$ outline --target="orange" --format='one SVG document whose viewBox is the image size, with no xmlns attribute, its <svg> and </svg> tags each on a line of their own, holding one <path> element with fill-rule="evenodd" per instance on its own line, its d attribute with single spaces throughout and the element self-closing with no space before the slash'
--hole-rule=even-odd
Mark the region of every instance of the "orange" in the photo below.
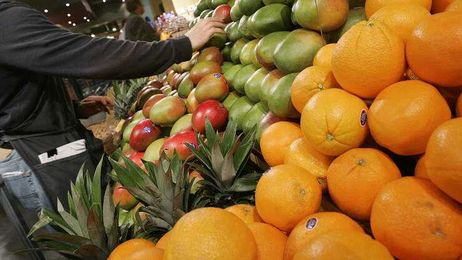
<svg viewBox="0 0 462 260">
<path fill-rule="evenodd" d="M 326 177 L 327 170 L 329 166 L 333 159 L 332 157 L 323 154 L 319 152 L 315 149 L 302 137 L 294 141 L 290 146 L 288 151 L 285 156 L 284 163 L 286 164 L 295 165 L 303 168 L 316 177 L 324 190 L 327 188 Z"/>
<path fill-rule="evenodd" d="M 425 155 L 424 155 L 420 157 L 420 158 L 417 162 L 415 169 L 414 176 L 417 177 L 427 179 L 429 179 L 425 164 Z"/>
<path fill-rule="evenodd" d="M 405 1 L 401 0 L 366 0 L 365 8 L 366 14 L 366 15 L 369 19 L 374 13 L 382 8 L 387 5 L 392 4 L 398 3 L 402 3 Z M 432 0 L 407 0 L 404 2 L 409 3 L 414 3 L 423 7 L 429 11 L 432 7 Z"/>
<path fill-rule="evenodd" d="M 131 239 L 121 244 L 114 249 L 109 256 L 108 260 L 125 260 L 129 259 L 134 260 L 162 260 L 163 254 L 163 250 L 156 247 L 154 243 L 148 240 L 144 239 Z"/>
<path fill-rule="evenodd" d="M 462 93 L 461 93 L 458 98 L 457 100 L 456 107 L 456 113 L 457 117 L 462 117 Z"/>
<path fill-rule="evenodd" d="M 156 245 L 156 247 L 164 250 L 166 249 L 170 240 L 171 234 L 172 234 L 172 230 L 170 230 L 162 236 L 159 240 Z"/>
<path fill-rule="evenodd" d="M 262 223 L 253 223 L 248 226 L 250 230 L 253 234 L 257 245 L 257 250 L 258 260 L 283 260 L 284 250 L 287 240 L 287 236 L 285 235 L 279 230 L 272 226 L 268 224 Z"/>
<path fill-rule="evenodd" d="M 364 220 L 369 220 L 372 206 L 374 200 L 381 188 L 387 183 L 401 177 L 400 171 L 393 161 L 385 154 L 377 149 L 369 148 L 357 148 L 349 151 L 336 158 L 330 166 L 327 172 L 327 179 L 329 194 L 338 207 L 345 213 L 354 218 Z"/>
<path fill-rule="evenodd" d="M 192 211 L 183 216 L 176 224 L 173 230 L 166 251 L 165 249 L 164 260 L 183 259 L 194 260 L 215 259 L 232 260 L 230 259 L 255 260 L 257 257 L 257 249 L 255 240 L 252 233 L 243 221 L 233 214 L 225 210 L 217 208 L 200 208 Z"/>
<path fill-rule="evenodd" d="M 437 13 L 444 12 L 451 3 L 455 1 L 453 0 L 433 0 L 431 11 L 433 13 Z"/>
<path fill-rule="evenodd" d="M 261 151 L 266 162 L 271 166 L 282 164 L 284 161 L 284 157 L 291 143 L 295 140 L 303 136 L 303 135 L 298 124 L 293 123 L 284 121 L 280 121 L 273 124 L 263 131 L 260 140 L 260 145 Z"/>
<path fill-rule="evenodd" d="M 247 224 L 258 222 L 262 222 L 262 220 L 257 211 L 255 207 L 256 206 L 245 204 L 237 204 L 224 209 L 232 213 L 237 216 L 243 221 Z"/>
<path fill-rule="evenodd" d="M 343 259 L 347 259 L 368 260 L 372 259 L 377 260 L 392 260 L 394 259 L 386 247 L 366 234 L 356 232 L 336 231 L 325 232 L 314 237 L 309 244 L 306 245 L 296 253 L 293 259 L 298 260 L 315 259 L 320 260 Z"/>
<path fill-rule="evenodd" d="M 325 67 L 329 70 L 332 70 L 332 58 L 333 52 L 336 46 L 335 42 L 324 46 L 320 49 L 319 49 L 314 58 L 313 63 L 314 66 L 321 66 Z"/>
<path fill-rule="evenodd" d="M 461 203 L 462 203 L 462 125 L 462 118 L 457 118 L 446 122 L 441 125 L 433 132 L 427 145 L 425 158 L 425 164 L 428 176 L 433 183 L 451 197 Z"/>
<path fill-rule="evenodd" d="M 274 226 L 283 231 L 289 231 L 303 218 L 317 211 L 320 206 L 322 195 L 321 187 L 314 176 L 302 168 L 296 166 L 283 164 L 273 167 L 264 174 L 259 181 L 256 188 L 255 197 L 256 207 L 260 216 L 265 222 Z"/>
<path fill-rule="evenodd" d="M 446 9 L 446 11 L 455 11 L 459 12 L 462 11 L 462 0 L 456 0 L 452 2 Z"/>
<path fill-rule="evenodd" d="M 421 21 L 426 17 L 430 16 L 430 12 L 425 8 L 415 3 L 398 3 L 387 5 L 382 8 L 375 13 L 370 18 L 370 20 L 377 20 L 382 22 L 391 29 L 399 35 L 402 40 L 407 41 L 414 29 L 418 24 Z"/>
<path fill-rule="evenodd" d="M 406 44 L 406 54 L 408 63 L 413 72 L 424 81 L 444 87 L 455 87 L 462 86 L 462 48 L 462 21 L 460 12 L 445 12 L 430 16 L 422 20 L 414 30 Z"/>
<path fill-rule="evenodd" d="M 285 248 L 284 259 L 292 259 L 298 251 L 302 249 L 306 245 L 310 244 L 312 239 L 318 235 L 331 231 L 344 231 L 352 233 L 362 233 L 364 232 L 360 225 L 346 215 L 336 212 L 318 212 L 320 213 L 313 214 L 300 221 L 290 234 Z"/>
<path fill-rule="evenodd" d="M 360 146 L 368 134 L 367 117 L 367 105 L 359 98 L 340 89 L 330 89 L 321 92 L 312 97 L 303 110 L 301 118 L 301 128 L 308 143 L 313 146 L 316 150 L 326 155 L 333 156 L 337 156 L 349 150 Z"/>
<path fill-rule="evenodd" d="M 451 111 L 446 101 L 436 88 L 429 84 L 418 80 L 404 81 L 391 85 L 379 94 L 372 104 L 369 110 L 369 125 L 373 138 L 382 146 L 387 148 L 397 154 L 402 155 L 416 155 L 424 153 L 427 142 L 431 134 L 437 126 L 451 118 Z"/>
<path fill-rule="evenodd" d="M 376 20 L 362 21 L 356 24 L 347 31 L 339 40 L 333 54 L 332 61 L 332 70 L 337 81 L 342 88 L 363 98 L 373 98 L 382 90 L 389 85 L 399 81 L 403 77 L 405 70 L 405 49 L 403 40 L 394 32 L 381 22 Z"/>
<path fill-rule="evenodd" d="M 371 226 L 374 237 L 380 242 L 387 247 L 392 254 L 399 259 L 458 259 L 462 254 L 462 207 L 441 191 L 428 180 L 415 177 L 404 177 L 384 185 L 373 204 L 371 215 Z"/>
<path fill-rule="evenodd" d="M 311 97 L 317 93 L 326 89 L 339 87 L 335 79 L 331 70 L 326 67 L 318 66 L 312 66 L 305 69 L 297 75 L 292 85 L 291 90 L 291 99 L 292 103 L 298 112 L 302 112 L 304 107 Z"/>
</svg>

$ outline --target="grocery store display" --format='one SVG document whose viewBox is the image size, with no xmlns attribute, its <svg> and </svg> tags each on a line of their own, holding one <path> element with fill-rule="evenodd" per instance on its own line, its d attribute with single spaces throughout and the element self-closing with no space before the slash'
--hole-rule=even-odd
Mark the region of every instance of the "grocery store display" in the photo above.
<svg viewBox="0 0 462 260">
<path fill-rule="evenodd" d="M 99 169 L 92 179 L 81 173 L 70 191 L 67 212 L 61 206 L 56 214 L 46 209 L 32 233 L 49 223 L 60 232 L 55 235 L 37 235 L 36 239 L 67 255 L 100 259 L 134 259 L 151 257 L 155 259 L 394 259 L 459 259 L 462 255 L 462 120 L 456 117 L 462 115 L 462 74 L 461 1 L 415 0 L 410 1 L 358 0 L 199 0 L 190 26 L 207 17 L 216 17 L 227 23 L 224 34 L 217 34 L 188 61 L 173 65 L 153 80 L 138 79 L 114 85 L 116 116 L 122 120 L 116 130 L 118 151 L 110 156 L 112 182 L 102 197 Z"/>
</svg>

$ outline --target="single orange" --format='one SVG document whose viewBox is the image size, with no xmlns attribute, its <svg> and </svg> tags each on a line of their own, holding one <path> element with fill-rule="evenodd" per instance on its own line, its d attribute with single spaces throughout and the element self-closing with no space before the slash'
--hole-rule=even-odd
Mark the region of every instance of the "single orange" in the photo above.
<svg viewBox="0 0 462 260">
<path fill-rule="evenodd" d="M 446 11 L 454 11 L 461 12 L 462 10 L 462 0 L 454 0 L 446 9 Z"/>
<path fill-rule="evenodd" d="M 369 259 L 380 260 L 393 260 L 393 257 L 384 245 L 365 234 L 357 232 L 339 231 L 330 231 L 318 235 L 313 238 L 310 243 L 306 244 L 303 248 L 296 253 L 293 260 L 298 260 L 315 259 L 319 260 L 344 259 L 371 260 Z"/>
<path fill-rule="evenodd" d="M 252 233 L 243 221 L 233 214 L 225 210 L 217 208 L 201 208 L 191 211 L 178 220 L 174 228 L 164 255 L 164 260 L 169 260 L 186 259 L 190 260 L 219 259 L 229 260 L 233 259 L 254 260 L 257 258 L 257 249 L 255 240 Z"/>
<path fill-rule="evenodd" d="M 365 6 L 366 16 L 369 18 L 376 12 L 385 6 L 390 4 L 399 3 L 403 3 L 403 1 L 401 0 L 367 0 L 365 4 Z M 432 0 L 412 0 L 407 0 L 406 3 L 414 3 L 419 5 L 429 10 L 432 8 Z M 434 1 L 439 1 L 437 0 L 433 0 Z M 447 0 L 442 0 L 445 1 L 449 1 Z"/>
<path fill-rule="evenodd" d="M 226 208 L 224 209 L 234 214 L 247 224 L 258 222 L 262 222 L 262 220 L 260 216 L 259 216 L 255 206 L 247 204 L 238 204 Z"/>
<path fill-rule="evenodd" d="M 305 69 L 299 73 L 292 84 L 291 91 L 291 99 L 292 103 L 297 111 L 301 113 L 304 107 L 311 97 L 317 93 L 324 90 L 331 88 L 335 88 L 339 87 L 336 81 L 332 72 L 329 68 L 321 66 L 312 66 Z"/>
<path fill-rule="evenodd" d="M 302 219 L 318 210 L 321 202 L 322 194 L 321 188 L 315 177 L 305 170 L 297 166 L 283 164 L 270 168 L 260 179 L 256 188 L 255 197 L 256 207 L 260 216 L 265 222 L 274 226 L 283 231 L 289 231 Z"/>
<path fill-rule="evenodd" d="M 329 166 L 333 159 L 333 157 L 325 155 L 319 152 L 313 147 L 302 137 L 294 141 L 290 146 L 288 151 L 285 156 L 284 163 L 286 164 L 295 165 L 305 169 L 311 174 L 315 176 L 323 189 L 323 190 L 327 190 L 327 182 L 326 178 L 327 170 Z"/>
<path fill-rule="evenodd" d="M 457 118 L 448 121 L 440 125 L 432 134 L 426 148 L 425 163 L 428 176 L 433 183 L 451 197 L 461 203 L 462 203 L 462 135 L 462 118 Z"/>
<path fill-rule="evenodd" d="M 431 15 L 429 11 L 425 8 L 413 2 L 409 3 L 401 3 L 396 3 L 387 5 L 382 8 L 375 13 L 370 18 L 370 20 L 377 20 L 382 22 L 391 29 L 399 35 L 402 40 L 407 41 L 414 29 L 423 19 Z"/>
<path fill-rule="evenodd" d="M 291 143 L 295 140 L 303 136 L 303 135 L 298 124 L 293 123 L 291 122 L 281 121 L 273 124 L 264 130 L 261 136 L 260 141 L 260 145 L 261 151 L 266 162 L 271 166 L 282 164 L 284 161 L 284 157 L 288 150 Z"/>
<path fill-rule="evenodd" d="M 332 59 L 332 70 L 337 81 L 342 88 L 363 98 L 373 98 L 382 90 L 388 86 L 398 81 L 403 77 L 405 70 L 405 49 L 403 40 L 394 32 L 381 22 L 376 20 L 358 22 L 346 32 L 339 40 L 334 51 Z"/>
<path fill-rule="evenodd" d="M 431 85 L 422 81 L 414 80 L 404 81 L 391 85 L 379 94 L 372 104 L 369 110 L 369 125 L 373 138 L 382 146 L 387 148 L 397 154 L 402 155 L 416 155 L 424 153 L 427 142 L 431 134 L 437 126 L 451 118 L 451 112 L 447 103 L 438 90 Z"/>
<path fill-rule="evenodd" d="M 359 147 L 365 139 L 368 133 L 367 118 L 367 105 L 359 98 L 340 89 L 330 89 L 321 92 L 313 96 L 304 108 L 301 118 L 301 128 L 308 143 L 318 151 L 326 155 L 333 156 L 337 156 L 353 148 Z"/>
<path fill-rule="evenodd" d="M 443 12 L 425 18 L 417 25 L 406 44 L 406 55 L 409 66 L 416 75 L 424 81 L 444 87 L 457 87 L 462 86 L 462 54 L 462 21 L 460 12 Z"/>
<path fill-rule="evenodd" d="M 414 173 L 414 176 L 417 177 L 427 179 L 429 179 L 425 164 L 425 155 L 422 155 L 417 162 L 416 165 Z"/>
<path fill-rule="evenodd" d="M 314 58 L 313 63 L 314 66 L 321 66 L 325 67 L 330 70 L 332 70 L 332 58 L 333 52 L 336 46 L 335 42 L 324 46 L 320 49 L 318 51 Z"/>
<path fill-rule="evenodd" d="M 432 183 L 428 180 L 415 177 L 404 177 L 384 185 L 373 204 L 371 215 L 371 226 L 374 237 L 380 242 L 387 247 L 392 254 L 399 259 L 458 259 L 462 254 L 462 206 L 453 200 L 441 191 Z"/>
<path fill-rule="evenodd" d="M 144 259 L 153 260 L 162 260 L 163 254 L 163 250 L 156 247 L 154 243 L 148 240 L 144 239 L 133 239 L 126 241 L 118 246 L 113 250 L 107 260 L 125 260 L 129 259 L 134 260 L 146 260 Z"/>
<path fill-rule="evenodd" d="M 293 259 L 296 253 L 305 246 L 310 244 L 313 238 L 321 234 L 331 231 L 346 231 L 352 233 L 364 233 L 364 232 L 360 225 L 346 215 L 336 212 L 319 212 L 306 217 L 299 222 L 290 234 L 285 248 L 284 259 Z"/>
<path fill-rule="evenodd" d="M 257 260 L 283 260 L 284 250 L 287 240 L 287 236 L 283 234 L 280 230 L 268 224 L 262 223 L 251 223 L 248 227 L 253 234 L 257 245 Z"/>
<path fill-rule="evenodd" d="M 354 218 L 369 221 L 372 205 L 375 198 L 382 187 L 387 183 L 401 177 L 400 170 L 392 160 L 385 154 L 377 149 L 369 148 L 355 148 L 341 155 L 334 160 L 327 171 L 327 180 L 329 193 L 337 206 L 344 212 Z"/>
<path fill-rule="evenodd" d="M 172 233 L 172 230 L 170 230 L 162 236 L 159 240 L 156 245 L 156 247 L 165 250 L 167 248 L 168 244 L 169 241 Z"/>
</svg>

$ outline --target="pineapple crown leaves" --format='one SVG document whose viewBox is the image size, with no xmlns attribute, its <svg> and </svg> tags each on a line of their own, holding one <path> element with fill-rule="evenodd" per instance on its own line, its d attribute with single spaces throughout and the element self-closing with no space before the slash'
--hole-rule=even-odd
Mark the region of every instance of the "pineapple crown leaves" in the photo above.
<svg viewBox="0 0 462 260">
<path fill-rule="evenodd" d="M 144 231 L 149 230 L 147 233 L 155 233 L 155 236 L 163 234 L 172 228 L 179 218 L 183 216 L 189 209 L 190 193 L 190 188 L 191 184 L 188 179 L 188 174 L 183 163 L 176 154 L 170 161 L 164 153 L 160 156 L 159 165 L 156 165 L 151 162 L 143 161 L 146 172 L 130 160 L 123 157 L 126 167 L 122 167 L 118 162 L 111 160 L 111 163 L 117 176 L 117 180 L 134 196 L 146 206 L 140 207 L 140 212 L 147 212 L 147 217 L 143 222 L 137 217 Z"/>
<path fill-rule="evenodd" d="M 98 165 L 92 179 L 87 170 L 85 173 L 82 165 L 75 183 L 71 183 L 71 189 L 68 195 L 68 200 L 69 210 L 66 211 L 59 200 L 57 203 L 57 212 L 47 209 L 42 210 L 39 220 L 30 230 L 29 237 L 45 226 L 50 225 L 55 228 L 59 232 L 36 235 L 33 239 L 45 246 L 38 249 L 56 251 L 73 258 L 96 259 L 105 259 L 110 252 L 122 241 L 128 236 L 128 227 L 124 230 L 119 229 L 118 222 L 118 209 L 114 205 L 111 196 L 110 186 L 107 186 L 103 197 L 102 195 L 101 181 L 102 159 Z"/>
<path fill-rule="evenodd" d="M 125 119 L 128 117 L 128 113 L 132 105 L 135 101 L 139 92 L 147 83 L 148 79 L 146 78 L 141 78 L 139 79 L 135 79 L 128 82 L 114 82 L 113 85 L 115 100 L 115 104 L 114 109 L 116 118 L 121 119 Z"/>
<path fill-rule="evenodd" d="M 255 190 L 256 184 L 261 174 L 255 171 L 258 167 L 249 161 L 256 142 L 255 137 L 257 129 L 254 127 L 245 135 L 242 134 L 237 137 L 237 124 L 232 121 L 229 122 L 225 131 L 222 139 L 207 120 L 205 135 L 207 144 L 197 135 L 198 144 L 198 148 L 188 144 L 189 149 L 193 152 L 197 160 L 190 162 L 190 166 L 200 172 L 204 177 L 198 192 L 199 199 L 204 199 L 211 202 L 216 202 L 223 198 L 228 197 L 228 199 L 237 193 L 251 193 Z M 246 201 L 252 200 L 248 195 Z M 208 204 L 208 202 L 199 202 L 201 206 L 203 203 Z M 214 192 L 218 196 L 211 196 Z"/>
</svg>

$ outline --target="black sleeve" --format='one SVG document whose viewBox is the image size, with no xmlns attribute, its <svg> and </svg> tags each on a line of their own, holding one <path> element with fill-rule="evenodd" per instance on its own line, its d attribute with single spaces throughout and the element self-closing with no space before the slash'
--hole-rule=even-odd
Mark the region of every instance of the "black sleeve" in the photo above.
<svg viewBox="0 0 462 260">
<path fill-rule="evenodd" d="M 156 33 L 152 27 L 141 17 L 136 15 L 131 15 L 127 20 L 125 26 L 125 38 L 126 40 L 137 41 L 147 41 L 149 42 L 156 41 Z"/>
<path fill-rule="evenodd" d="M 178 63 L 190 59 L 192 52 L 191 44 L 188 38 L 182 38 L 161 42 L 135 42 L 101 38 L 94 38 L 81 34 L 76 34 L 60 28 L 49 22 L 47 18 L 36 10 L 20 5 L 14 5 L 6 8 L 0 4 L 0 65 L 9 66 L 38 73 L 68 77 L 104 79 L 116 79 L 142 77 L 162 72 L 174 63 Z"/>
</svg>

